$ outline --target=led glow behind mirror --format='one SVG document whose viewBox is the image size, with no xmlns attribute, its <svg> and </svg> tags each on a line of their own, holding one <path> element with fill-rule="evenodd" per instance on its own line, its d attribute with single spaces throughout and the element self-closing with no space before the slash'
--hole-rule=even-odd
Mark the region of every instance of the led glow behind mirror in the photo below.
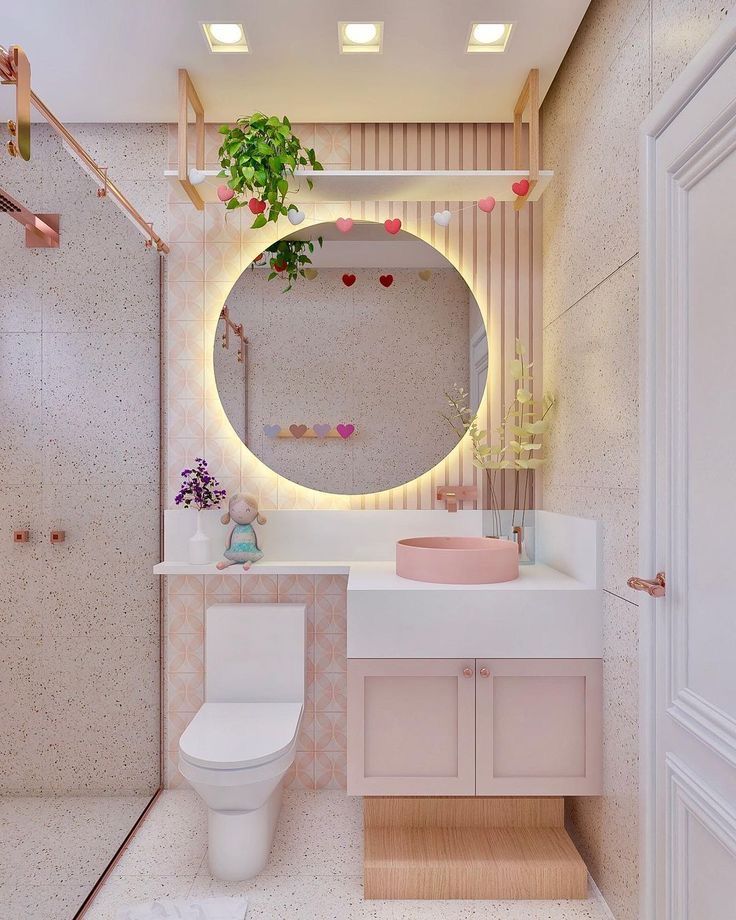
<svg viewBox="0 0 736 920">
<path fill-rule="evenodd" d="M 356 221 L 346 233 L 332 223 L 294 230 L 285 239 L 316 244 L 307 273 L 285 293 L 284 255 L 266 252 L 260 266 L 246 267 L 226 298 L 227 318 L 219 320 L 212 352 L 218 392 L 229 421 L 247 446 L 264 464 L 291 481 L 325 492 L 357 495 L 385 490 L 409 482 L 440 463 L 459 442 L 445 417 L 449 410 L 446 394 L 461 386 L 467 393 L 467 406 L 474 412 L 483 397 L 487 373 L 487 338 L 481 312 L 463 277 L 440 252 L 407 232 L 389 234 L 381 223 Z M 241 324 L 245 347 L 235 331 Z M 274 267 L 278 277 L 268 279 Z"/>
</svg>

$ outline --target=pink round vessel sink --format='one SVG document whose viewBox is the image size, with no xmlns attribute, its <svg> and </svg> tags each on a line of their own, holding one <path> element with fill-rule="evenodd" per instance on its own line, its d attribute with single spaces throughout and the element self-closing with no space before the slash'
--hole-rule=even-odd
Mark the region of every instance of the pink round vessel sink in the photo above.
<svg viewBox="0 0 736 920">
<path fill-rule="evenodd" d="M 396 543 L 396 570 L 398 575 L 404 578 L 419 581 L 444 584 L 487 584 L 515 580 L 519 574 L 519 557 L 517 543 L 508 540 L 479 537 L 450 537 L 424 537 L 404 539 Z"/>
</svg>

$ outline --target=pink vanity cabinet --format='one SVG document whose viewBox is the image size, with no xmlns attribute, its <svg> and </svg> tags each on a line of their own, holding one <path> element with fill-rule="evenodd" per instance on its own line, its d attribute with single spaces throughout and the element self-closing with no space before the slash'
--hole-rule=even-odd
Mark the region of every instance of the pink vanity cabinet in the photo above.
<svg viewBox="0 0 736 920">
<path fill-rule="evenodd" d="M 588 658 L 556 659 L 371 659 L 351 658 L 348 662 L 348 794 L 359 795 L 471 796 L 595 795 L 601 792 L 601 731 L 602 699 L 601 660 Z"/>
</svg>

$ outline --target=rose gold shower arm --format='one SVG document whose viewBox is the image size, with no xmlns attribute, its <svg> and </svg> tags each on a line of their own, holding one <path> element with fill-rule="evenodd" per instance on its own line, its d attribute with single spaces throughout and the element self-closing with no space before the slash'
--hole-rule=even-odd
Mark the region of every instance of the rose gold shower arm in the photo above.
<svg viewBox="0 0 736 920">
<path fill-rule="evenodd" d="M 59 248 L 59 214 L 34 214 L 0 186 L 0 213 L 6 213 L 26 228 L 26 248 Z"/>
<path fill-rule="evenodd" d="M 92 174 L 94 179 L 114 197 L 120 206 L 140 228 L 148 239 L 152 240 L 159 252 L 168 253 L 170 247 L 152 230 L 150 222 L 145 220 L 108 175 L 93 159 L 63 124 L 29 87 L 30 102 L 62 138 Z M 17 78 L 10 53 L 0 46 L 0 80 L 7 84 L 17 84 Z"/>
</svg>

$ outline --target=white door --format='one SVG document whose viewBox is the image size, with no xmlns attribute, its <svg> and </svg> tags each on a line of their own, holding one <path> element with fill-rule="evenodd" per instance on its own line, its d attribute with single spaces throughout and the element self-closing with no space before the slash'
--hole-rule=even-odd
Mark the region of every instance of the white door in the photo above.
<svg viewBox="0 0 736 920">
<path fill-rule="evenodd" d="M 732 920 L 736 915 L 736 23 L 726 23 L 645 121 L 643 145 L 642 430 L 643 478 L 640 576 L 651 580 L 660 571 L 666 572 L 666 593 L 658 598 L 642 594 L 642 682 L 643 920 Z"/>
</svg>

